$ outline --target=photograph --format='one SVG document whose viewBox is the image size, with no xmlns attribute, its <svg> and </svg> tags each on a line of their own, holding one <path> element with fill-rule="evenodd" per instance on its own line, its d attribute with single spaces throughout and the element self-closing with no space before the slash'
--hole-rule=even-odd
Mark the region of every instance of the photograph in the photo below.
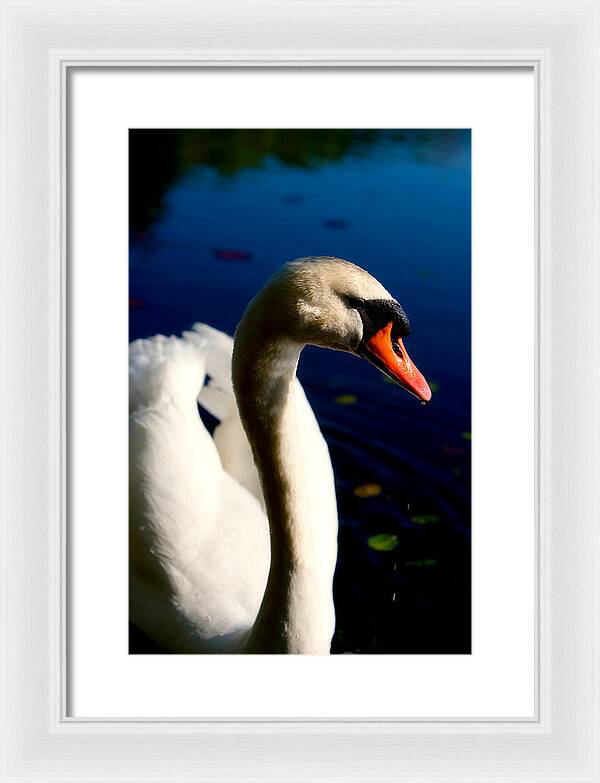
<svg viewBox="0 0 600 783">
<path fill-rule="evenodd" d="M 0 752 L 0 783 L 190 783 L 600 783 L 600 602 L 598 396 L 600 121 L 598 98 L 600 0 L 468 0 L 374 3 L 90 0 L 9 0 L 0 21 L 5 79 L 1 79 L 0 190 L 2 384 L 3 561 Z"/>
<path fill-rule="evenodd" d="M 184 129 L 129 128 L 129 654 L 358 654 L 471 655 L 471 600 L 471 132 L 470 128 Z"/>
</svg>

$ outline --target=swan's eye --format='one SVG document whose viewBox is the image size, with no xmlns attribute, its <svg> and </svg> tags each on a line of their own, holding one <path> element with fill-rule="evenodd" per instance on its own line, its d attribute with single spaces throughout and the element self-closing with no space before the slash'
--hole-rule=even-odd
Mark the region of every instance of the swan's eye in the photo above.
<svg viewBox="0 0 600 783">
<path fill-rule="evenodd" d="M 365 303 L 363 299 L 352 297 L 346 297 L 346 303 L 350 309 L 358 309 L 356 310 L 364 309 L 364 305 Z"/>
</svg>

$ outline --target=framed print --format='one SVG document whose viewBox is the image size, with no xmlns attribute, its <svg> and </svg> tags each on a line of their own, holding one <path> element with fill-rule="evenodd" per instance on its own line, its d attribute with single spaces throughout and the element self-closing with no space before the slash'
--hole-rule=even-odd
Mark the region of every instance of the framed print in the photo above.
<svg viewBox="0 0 600 783">
<path fill-rule="evenodd" d="M 276 4 L 6 3 L 2 26 L 3 442 L 3 779 L 294 780 L 541 780 L 598 781 L 598 618 L 596 340 L 598 221 L 597 2 L 448 3 L 383 3 L 374 7 L 286 2 Z M 217 498 L 198 515 L 196 499 Z"/>
<path fill-rule="evenodd" d="M 72 97 L 72 268 L 103 267 L 103 279 L 73 272 L 73 363 L 90 370 L 73 375 L 72 396 L 106 412 L 90 418 L 81 405 L 73 403 L 72 475 L 70 660 L 74 674 L 66 693 L 70 717 L 137 715 L 173 717 L 351 718 L 358 713 L 371 718 L 536 718 L 533 429 L 534 338 L 533 297 L 534 74 L 529 70 L 399 70 L 380 73 L 376 92 L 369 74 L 312 68 L 309 72 L 73 72 L 68 84 Z M 189 342 L 197 352 L 208 342 L 207 369 L 226 397 L 223 429 L 214 431 L 214 443 L 231 431 L 236 463 L 223 462 L 251 491 L 258 482 L 239 469 L 244 452 L 239 421 L 226 413 L 231 397 L 227 345 L 249 299 L 289 254 L 296 258 L 305 248 L 352 260 L 395 291 L 413 324 L 403 344 L 423 370 L 417 337 L 429 346 L 434 399 L 426 409 L 346 354 L 306 348 L 296 371 L 327 444 L 334 476 L 339 532 L 333 592 L 336 617 L 333 639 L 325 642 L 341 665 L 326 660 L 182 655 L 210 650 L 239 651 L 239 625 L 218 636 L 210 624 L 220 599 L 207 599 L 202 617 L 153 611 L 147 560 L 149 521 L 135 473 L 143 474 L 156 408 L 145 401 L 148 360 L 157 333 L 167 334 L 176 353 Z M 127 408 L 127 380 L 120 368 L 127 338 L 126 307 L 99 332 L 93 327 L 117 290 L 125 302 L 129 268 L 132 421 L 130 433 L 130 603 L 127 607 L 125 530 L 127 433 L 117 412 Z M 511 350 L 511 368 L 518 382 L 498 385 L 494 379 L 506 299 L 511 299 L 521 338 Z M 157 193 L 148 162 L 176 153 L 191 163 L 167 177 L 173 186 L 150 207 L 154 218 L 141 218 L 148 194 Z M 220 175 L 195 156 L 206 150 L 228 162 L 267 146 L 269 161 Z M 373 654 L 381 677 L 396 681 L 402 704 L 371 684 Z M 172 687 L 183 674 L 186 681 L 232 683 L 228 691 L 204 689 L 202 701 L 191 687 Z M 317 451 L 318 471 L 301 490 L 319 506 L 323 466 Z M 297 130 L 309 101 L 327 131 Z M 343 260 L 317 259 L 299 264 L 304 275 L 317 269 L 346 269 Z M 125 255 L 120 222 L 126 213 L 127 175 L 130 197 L 129 260 Z M 204 397 L 211 385 L 199 396 L 206 428 L 223 413 Z M 86 507 L 99 472 L 114 491 Z M 251 693 L 252 672 L 268 666 L 271 687 Z M 323 560 L 321 533 L 329 516 L 317 513 L 314 559 Z M 499 453 L 510 492 L 504 498 L 495 491 Z M 99 593 L 107 560 L 121 576 Z M 232 130 L 240 107 L 247 126 L 269 125 L 268 130 Z M 183 617 L 203 626 L 184 637 L 175 629 Z M 471 444 L 474 452 L 472 581 L 470 464 Z M 514 429 L 503 429 L 495 411 L 510 408 Z M 254 575 L 258 556 L 247 542 L 242 549 Z M 385 93 L 403 95 L 401 110 L 381 99 Z M 508 559 L 511 563 L 512 583 L 498 591 Z M 364 115 L 376 126 L 367 132 L 352 130 Z M 109 392 L 96 386 L 96 375 L 113 378 Z M 179 131 L 156 129 L 165 113 Z M 227 515 L 217 529 L 227 540 L 232 536 Z M 389 411 L 378 423 L 371 407 L 375 402 Z M 203 93 L 202 109 L 180 98 Z M 306 682 L 320 683 L 321 699 L 312 698 Z M 511 660 L 510 676 L 497 677 L 501 662 Z M 294 148 L 311 161 L 307 168 L 295 161 Z M 140 702 L 148 675 L 156 685 Z M 204 115 L 219 129 L 200 130 Z M 215 310 L 209 311 L 204 288 L 209 286 Z M 98 456 L 109 453 L 110 464 L 97 465 Z M 331 93 L 339 96 L 334 108 L 326 108 Z M 502 277 L 485 272 L 492 267 L 504 268 Z M 512 515 L 515 502 L 530 513 Z M 494 200 L 508 189 L 512 202 Z M 505 233 L 493 228 L 500 213 Z M 348 675 L 356 684 L 346 698 Z M 485 499 L 495 496 L 493 514 Z M 351 435 L 363 420 L 364 433 Z M 157 653 L 181 653 L 161 660 Z"/>
</svg>

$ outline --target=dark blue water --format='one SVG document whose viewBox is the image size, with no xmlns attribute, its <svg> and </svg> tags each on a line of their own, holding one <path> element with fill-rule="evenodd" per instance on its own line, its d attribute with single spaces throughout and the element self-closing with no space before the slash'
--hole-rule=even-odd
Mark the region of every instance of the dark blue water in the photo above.
<svg viewBox="0 0 600 783">
<path fill-rule="evenodd" d="M 334 588 L 337 622 L 332 651 L 368 653 L 469 653 L 471 641 L 470 548 L 471 490 L 470 452 L 471 378 L 471 222 L 470 131 L 288 131 L 218 132 L 132 131 L 130 135 L 130 340 L 160 332 L 175 335 L 200 320 L 232 334 L 247 303 L 279 264 L 299 256 L 332 255 L 348 259 L 367 269 L 399 300 L 411 320 L 412 330 L 404 345 L 432 387 L 433 401 L 425 407 L 366 363 L 348 355 L 308 347 L 302 354 L 298 374 L 328 442 L 335 473 L 340 520 L 339 555 Z M 133 634 L 132 651 L 148 649 L 141 638 Z"/>
</svg>

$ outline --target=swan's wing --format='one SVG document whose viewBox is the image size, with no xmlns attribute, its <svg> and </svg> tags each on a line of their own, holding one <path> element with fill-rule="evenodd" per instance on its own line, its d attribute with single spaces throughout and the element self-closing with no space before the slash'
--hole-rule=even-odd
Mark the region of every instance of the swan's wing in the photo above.
<svg viewBox="0 0 600 783">
<path fill-rule="evenodd" d="M 231 361 L 233 349 L 233 339 L 228 335 L 206 324 L 196 322 L 190 331 L 184 332 L 183 336 L 185 340 L 202 350 L 207 378 L 207 383 L 201 390 L 198 400 L 216 419 L 223 420 L 235 407 L 235 401 L 231 377 Z"/>
<path fill-rule="evenodd" d="M 200 323 L 183 339 L 158 337 L 131 345 L 130 487 L 132 576 L 131 587 L 132 619 L 152 638 L 167 649 L 185 652 L 238 650 L 249 627 L 253 624 L 264 589 L 270 556 L 267 521 L 257 499 L 263 500 L 249 445 L 239 419 L 230 381 L 232 338 Z M 337 519 L 333 475 L 328 450 L 313 413 L 300 384 L 296 381 L 296 408 L 303 453 L 308 457 L 297 467 L 305 473 L 306 499 L 315 521 L 314 538 L 320 553 L 319 564 L 324 593 L 330 592 L 336 553 Z M 197 414 L 196 399 L 221 420 L 212 440 Z M 323 621 L 333 629 L 332 611 Z"/>
<path fill-rule="evenodd" d="M 207 380 L 198 397 L 199 404 L 220 421 L 213 434 L 214 442 L 219 454 L 224 470 L 253 495 L 264 509 L 264 502 L 260 482 L 249 443 L 240 420 L 232 386 L 231 373 L 231 360 L 234 342 L 230 336 L 202 323 L 196 323 L 193 327 L 193 331 L 184 333 L 184 338 L 193 345 L 202 346 L 206 364 Z"/>
<path fill-rule="evenodd" d="M 205 376 L 205 365 L 201 344 L 192 349 L 178 337 L 157 335 L 149 339 L 139 339 L 129 344 L 129 410 L 131 415 L 148 409 L 162 407 L 168 404 L 182 405 L 202 386 Z"/>
<path fill-rule="evenodd" d="M 132 621 L 166 650 L 187 652 L 235 650 L 254 621 L 264 591 L 269 561 L 268 524 L 257 500 L 224 471 L 215 445 L 198 416 L 196 399 L 204 381 L 205 354 L 201 343 L 195 345 L 177 338 L 158 337 L 133 343 L 130 349 L 130 599 Z"/>
</svg>

